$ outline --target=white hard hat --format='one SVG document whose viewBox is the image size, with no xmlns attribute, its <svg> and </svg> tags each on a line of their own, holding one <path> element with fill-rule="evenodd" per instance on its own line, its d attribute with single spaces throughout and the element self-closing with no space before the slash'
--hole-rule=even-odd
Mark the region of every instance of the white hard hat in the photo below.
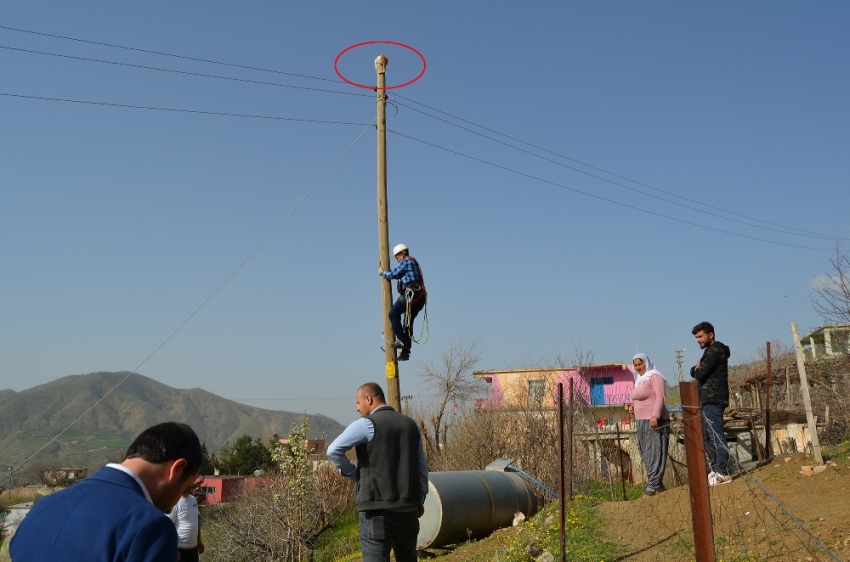
<svg viewBox="0 0 850 562">
<path fill-rule="evenodd" d="M 409 251 L 409 248 L 404 244 L 397 244 L 393 249 L 393 256 L 397 255 L 402 252 L 405 251 Z"/>
</svg>

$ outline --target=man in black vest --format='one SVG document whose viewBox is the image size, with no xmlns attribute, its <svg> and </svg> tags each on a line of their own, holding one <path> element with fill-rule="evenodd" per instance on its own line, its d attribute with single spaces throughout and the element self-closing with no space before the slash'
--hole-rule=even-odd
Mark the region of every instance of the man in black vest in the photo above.
<svg viewBox="0 0 850 562">
<path fill-rule="evenodd" d="M 356 482 L 356 499 L 359 515 L 361 548 L 364 562 L 388 562 L 391 549 L 397 562 L 416 562 L 417 537 L 419 530 L 418 518 L 424 514 L 424 503 L 428 488 L 428 469 L 419 429 L 412 419 L 397 412 L 386 404 L 384 393 L 378 384 L 371 382 L 361 386 L 356 393 L 357 411 L 363 416 L 351 423 L 346 429 L 328 448 L 327 455 L 342 475 Z M 355 447 L 357 459 L 356 467 L 347 459 L 345 452 Z"/>
</svg>

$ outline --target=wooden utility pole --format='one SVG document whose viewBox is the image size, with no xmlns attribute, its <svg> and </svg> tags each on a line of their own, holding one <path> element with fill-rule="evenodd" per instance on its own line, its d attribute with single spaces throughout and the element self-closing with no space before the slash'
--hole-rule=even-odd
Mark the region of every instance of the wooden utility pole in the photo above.
<svg viewBox="0 0 850 562">
<path fill-rule="evenodd" d="M 798 370 L 800 378 L 800 387 L 802 396 L 804 403 L 814 458 L 815 464 L 823 464 L 823 460 L 819 443 L 817 432 L 816 423 L 812 409 L 805 365 L 805 360 L 803 348 L 800 340 L 797 326 L 795 322 L 791 322 L 791 327 L 794 340 Z"/>
<path fill-rule="evenodd" d="M 386 272 L 390 269 L 387 191 L 386 136 L 386 68 L 389 60 L 383 54 L 375 59 L 375 67 L 377 75 L 377 119 L 377 189 L 380 268 Z M 401 413 L 400 386 L 398 376 L 398 363 L 395 349 L 387 343 L 386 348 L 387 403 L 397 411 Z M 381 277 L 383 328 L 384 339 L 388 342 L 395 342 L 395 335 L 388 315 L 392 305 L 392 289 L 391 282 Z"/>
</svg>

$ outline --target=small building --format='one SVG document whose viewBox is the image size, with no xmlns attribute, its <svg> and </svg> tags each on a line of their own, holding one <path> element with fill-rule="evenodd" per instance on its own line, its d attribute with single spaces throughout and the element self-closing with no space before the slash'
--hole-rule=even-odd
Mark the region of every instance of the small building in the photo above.
<svg viewBox="0 0 850 562">
<path fill-rule="evenodd" d="M 214 475 L 212 476 L 202 476 L 203 480 L 195 493 L 198 501 L 199 505 L 209 505 L 229 502 L 234 500 L 238 494 L 246 478 L 245 476 L 222 475 Z"/>
<path fill-rule="evenodd" d="M 66 467 L 44 472 L 45 481 L 54 484 L 72 484 L 82 480 L 88 477 L 88 468 L 78 468 Z"/>
<path fill-rule="evenodd" d="M 805 358 L 808 360 L 816 360 L 850 353 L 850 323 L 826 325 L 819 327 L 799 339 L 804 349 Z"/>
<path fill-rule="evenodd" d="M 33 506 L 35 502 L 26 502 L 8 506 L 3 515 L 3 533 L 5 537 L 7 537 L 15 533 L 18 527 Z"/>
<path fill-rule="evenodd" d="M 631 395 L 634 388 L 634 377 L 632 366 L 624 363 L 612 363 L 574 367 L 479 371 L 472 375 L 491 384 L 491 397 L 476 401 L 476 407 L 554 407 L 556 403 L 557 383 L 563 383 L 564 395 L 566 400 L 572 380 L 574 397 L 584 405 L 597 406 L 621 406 L 631 402 Z"/>
</svg>

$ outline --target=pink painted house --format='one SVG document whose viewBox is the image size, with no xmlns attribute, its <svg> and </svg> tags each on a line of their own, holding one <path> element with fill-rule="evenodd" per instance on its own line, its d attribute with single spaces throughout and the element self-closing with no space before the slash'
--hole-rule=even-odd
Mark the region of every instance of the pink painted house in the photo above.
<svg viewBox="0 0 850 562">
<path fill-rule="evenodd" d="M 634 377 L 632 366 L 624 363 L 612 363 L 587 366 L 582 368 L 583 374 L 576 368 L 571 367 L 548 369 L 529 369 L 494 371 L 478 371 L 473 373 L 474 377 L 484 380 L 491 385 L 490 397 L 476 400 L 475 407 L 479 408 L 492 407 L 522 407 L 530 405 L 556 406 L 557 383 L 563 383 L 565 400 L 568 394 L 571 379 L 573 383 L 574 398 L 589 406 L 620 406 L 631 402 L 631 395 L 634 388 Z"/>
</svg>

